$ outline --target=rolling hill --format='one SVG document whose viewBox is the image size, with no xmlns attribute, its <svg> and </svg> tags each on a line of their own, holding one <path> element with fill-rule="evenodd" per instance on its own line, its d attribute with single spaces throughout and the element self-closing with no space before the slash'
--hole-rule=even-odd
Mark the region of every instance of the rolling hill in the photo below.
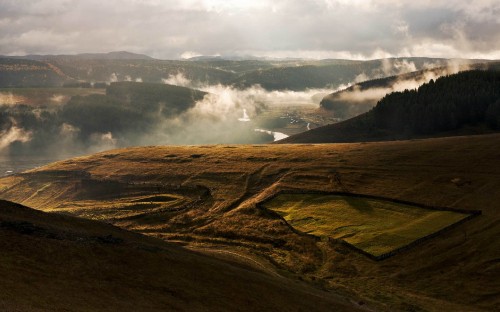
<svg viewBox="0 0 500 312">
<path fill-rule="evenodd" d="M 20 57 L 10 56 L 0 56 L 0 87 L 59 87 L 66 84 L 85 83 L 107 83 L 121 81 L 140 81 L 154 83 L 163 83 L 171 76 L 175 76 L 180 73 L 195 84 L 228 84 L 233 79 L 235 74 L 231 71 L 192 62 L 169 60 L 159 60 L 143 55 L 126 52 L 113 52 L 109 53 L 93 53 L 73 55 L 32 55 Z"/>
<path fill-rule="evenodd" d="M 153 59 L 152 57 L 142 54 L 133 53 L 125 51 L 112 51 L 114 52 L 102 53 L 85 53 L 70 55 L 39 55 L 35 54 L 23 56 L 0 56 L 0 57 L 5 58 L 23 59 L 32 60 L 42 61 L 62 59 L 69 59 L 78 60 L 82 59 L 91 60 L 149 60 Z"/>
<path fill-rule="evenodd" d="M 463 72 L 433 80 L 415 90 L 406 90 L 402 92 L 394 92 L 381 99 L 373 109 L 366 113 L 339 123 L 321 127 L 284 139 L 279 143 L 327 143 L 373 141 L 385 140 L 406 139 L 418 137 L 484 133 L 498 130 L 500 112 L 498 108 L 500 99 L 500 72 L 494 67 L 490 70 L 475 70 Z"/>
<path fill-rule="evenodd" d="M 181 146 L 145 147 L 114 150 L 93 155 L 66 160 L 20 174 L 0 179 L 0 197 L 48 212 L 56 212 L 107 222 L 124 229 L 184 245 L 199 252 L 238 259 L 250 259 L 285 276 L 303 280 L 348 297 L 375 310 L 388 311 L 491 311 L 500 308 L 499 268 L 500 250 L 498 243 L 500 215 L 496 205 L 500 199 L 499 134 L 477 136 L 371 143 L 329 144 Z M 395 203 L 405 202 L 418 207 L 441 207 L 466 212 L 481 210 L 482 214 L 437 234 L 378 262 L 346 245 L 345 241 L 367 248 L 360 239 L 377 232 L 376 242 L 383 247 L 392 242 L 380 228 L 388 228 L 389 233 L 405 233 L 411 230 L 401 226 L 411 216 L 412 208 L 385 208 L 380 200 L 367 202 L 362 196 L 384 198 Z M 295 216 L 290 223 L 261 204 L 282 192 L 291 192 L 302 201 L 316 194 L 358 196 L 355 201 L 346 196 L 344 201 L 351 206 L 341 207 L 357 218 L 354 223 L 347 219 L 324 230 L 327 235 L 301 232 L 299 226 L 316 220 L 314 216 Z M 419 222 L 412 220 L 412 236 L 427 228 L 427 215 L 418 209 Z M 377 217 L 388 223 L 367 232 L 365 223 Z M 396 232 L 392 228 L 392 216 L 400 221 Z M 440 214 L 431 214 L 439 222 Z M 383 205 L 376 209 L 372 205 Z"/>
<path fill-rule="evenodd" d="M 298 282 L 279 277 L 242 261 L 219 259 L 134 233 L 128 232 L 107 224 L 58 214 L 49 214 L 2 200 L 0 204 L 0 275 L 0 310 L 5 311 L 120 311 L 132 309 L 136 311 L 247 311 L 263 310 L 284 311 L 296 310 L 319 311 L 355 311 L 359 309 L 341 297 Z"/>
<path fill-rule="evenodd" d="M 92 53 L 73 55 L 31 55 L 18 57 L 10 56 L 0 56 L 0 60 L 13 64 L 20 69 L 25 62 L 40 62 L 49 73 L 59 75 L 59 80 L 44 76 L 29 80 L 34 73 L 30 71 L 17 71 L 14 75 L 5 68 L 0 67 L 0 75 L 4 72 L 9 75 L 5 80 L 0 80 L 0 87 L 45 86 L 57 87 L 64 84 L 87 83 L 100 83 L 118 81 L 140 81 L 153 83 L 174 82 L 192 86 L 201 86 L 221 84 L 243 89 L 258 85 L 268 90 L 304 90 L 316 88 L 334 89 L 360 79 L 379 78 L 406 73 L 421 69 L 445 66 L 449 63 L 460 64 L 470 64 L 481 60 L 454 60 L 431 58 L 397 58 L 363 61 L 341 60 L 330 59 L 322 60 L 268 60 L 264 59 L 240 60 L 214 58 L 186 60 L 157 60 L 144 55 L 122 51 L 107 53 Z M 178 75 L 183 75 L 180 81 Z"/>
<path fill-rule="evenodd" d="M 390 58 L 388 59 L 383 59 L 363 61 L 339 60 L 302 61 L 288 62 L 283 62 L 284 66 L 279 66 L 272 68 L 254 71 L 245 73 L 234 80 L 234 84 L 240 88 L 244 88 L 257 84 L 268 90 L 280 90 L 287 89 L 296 91 L 315 88 L 326 88 L 333 89 L 361 80 L 373 79 L 386 77 L 403 74 L 420 70 L 446 66 L 450 63 L 459 64 L 470 64 L 474 62 L 473 60 L 455 60 L 424 58 Z"/>
</svg>

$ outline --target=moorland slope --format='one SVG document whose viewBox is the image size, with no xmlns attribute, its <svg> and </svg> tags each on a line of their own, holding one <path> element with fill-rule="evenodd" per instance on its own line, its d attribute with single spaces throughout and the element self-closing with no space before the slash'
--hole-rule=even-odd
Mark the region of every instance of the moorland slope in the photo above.
<svg viewBox="0 0 500 312">
<path fill-rule="evenodd" d="M 5 311 L 178 311 L 254 311 L 259 310 L 288 311 L 292 310 L 317 311 L 357 311 L 357 307 L 337 295 L 266 273 L 249 265 L 217 259 L 138 234 L 129 232 L 104 223 L 57 214 L 49 214 L 6 201 L 0 201 L 0 290 L 0 310 Z"/>
<path fill-rule="evenodd" d="M 91 219 L 104 220 L 122 228 L 185 245 L 207 254 L 230 256 L 235 260 L 249 258 L 265 267 L 273 267 L 282 275 L 303 280 L 343 294 L 380 310 L 475 311 L 490 311 L 500 308 L 499 261 L 500 212 L 497 208 L 500 197 L 499 134 L 476 136 L 372 143 L 332 144 L 261 145 L 175 146 L 134 148 L 115 150 L 59 162 L 21 174 L 0 179 L 0 197 L 42 210 L 70 214 Z M 347 247 L 338 239 L 325 239 L 299 232 L 274 213 L 257 205 L 283 190 L 296 192 L 325 191 L 339 191 L 402 200 L 424 205 L 483 211 L 481 215 L 401 253 L 381 261 L 375 261 Z"/>
</svg>

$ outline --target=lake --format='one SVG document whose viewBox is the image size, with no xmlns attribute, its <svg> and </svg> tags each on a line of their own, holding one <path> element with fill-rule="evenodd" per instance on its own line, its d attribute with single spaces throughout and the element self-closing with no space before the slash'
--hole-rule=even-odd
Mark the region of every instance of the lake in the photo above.
<svg viewBox="0 0 500 312">
<path fill-rule="evenodd" d="M 35 156 L 0 156 L 0 177 L 14 174 L 45 165 L 49 163 L 54 162 L 60 160 L 60 158 L 55 158 Z"/>
</svg>

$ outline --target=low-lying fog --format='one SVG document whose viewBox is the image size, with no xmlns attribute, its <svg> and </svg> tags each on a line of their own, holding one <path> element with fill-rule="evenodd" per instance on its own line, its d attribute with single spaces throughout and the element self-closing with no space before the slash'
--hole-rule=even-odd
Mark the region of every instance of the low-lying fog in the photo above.
<svg viewBox="0 0 500 312">
<path fill-rule="evenodd" d="M 130 131 L 112 131 L 120 127 L 113 125 L 125 122 L 119 118 L 104 120 L 96 111 L 95 122 L 102 121 L 107 125 L 97 124 L 91 126 L 95 129 L 81 129 L 73 120 L 85 117 L 81 116 L 71 117 L 65 109 L 66 104 L 47 100 L 45 105 L 26 105 L 27 100 L 13 91 L 0 92 L 0 155 L 55 155 L 59 154 L 72 155 L 91 153 L 114 148 L 134 145 L 203 144 L 220 144 L 261 143 L 273 141 L 275 137 L 270 128 L 263 132 L 254 130 L 259 128 L 254 119 L 271 107 L 279 107 L 285 111 L 288 105 L 304 105 L 316 108 L 323 96 L 336 90 L 328 89 L 318 89 L 303 91 L 267 91 L 258 86 L 240 90 L 230 86 L 216 85 L 195 86 L 208 93 L 201 99 L 195 102 L 193 107 L 176 115 L 165 118 L 160 111 L 154 117 L 149 116 L 147 127 L 135 127 L 143 116 L 136 116 L 136 120 L 128 120 Z M 194 87 L 181 73 L 165 79 L 165 83 L 182 86 Z M 65 94 L 53 94 L 50 98 L 65 99 Z M 87 135 L 82 135 L 84 131 Z"/>
</svg>

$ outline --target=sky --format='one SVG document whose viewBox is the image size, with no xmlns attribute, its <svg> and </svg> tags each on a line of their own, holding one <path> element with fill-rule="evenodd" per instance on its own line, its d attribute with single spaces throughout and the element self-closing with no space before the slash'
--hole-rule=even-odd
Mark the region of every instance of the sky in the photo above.
<svg viewBox="0 0 500 312">
<path fill-rule="evenodd" d="M 0 0 L 0 55 L 53 54 L 70 54 L 94 52 L 126 51 L 145 54 L 162 59 L 177 59 L 203 55 L 283 57 L 324 59 L 328 58 L 369 59 L 399 56 L 419 56 L 453 58 L 475 58 L 500 59 L 500 0 L 414 0 L 410 1 L 380 0 L 184 0 Z"/>
</svg>

